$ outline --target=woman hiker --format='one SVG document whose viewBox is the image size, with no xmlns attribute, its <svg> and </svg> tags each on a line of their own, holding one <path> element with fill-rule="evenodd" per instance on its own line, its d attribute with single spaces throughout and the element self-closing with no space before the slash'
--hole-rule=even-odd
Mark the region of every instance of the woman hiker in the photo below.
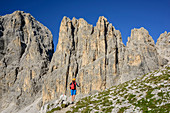
<svg viewBox="0 0 170 113">
<path fill-rule="evenodd" d="M 74 104 L 74 101 L 76 93 L 76 86 L 80 87 L 81 86 L 76 83 L 76 78 L 73 78 L 71 83 L 70 84 L 71 93 L 72 99 L 72 104 Z"/>
</svg>

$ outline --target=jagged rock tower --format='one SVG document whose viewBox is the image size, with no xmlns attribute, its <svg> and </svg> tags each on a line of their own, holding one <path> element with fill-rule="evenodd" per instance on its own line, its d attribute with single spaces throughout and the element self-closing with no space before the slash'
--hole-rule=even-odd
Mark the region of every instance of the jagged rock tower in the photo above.
<svg viewBox="0 0 170 113">
<path fill-rule="evenodd" d="M 154 70 L 158 69 L 160 66 L 166 64 L 167 61 L 159 56 L 157 52 L 156 47 L 152 38 L 149 34 L 147 30 L 143 28 L 137 29 L 132 30 L 131 37 L 129 38 L 126 47 L 122 42 L 121 33 L 117 30 L 103 17 L 99 17 L 98 21 L 95 27 L 89 24 L 83 19 L 76 20 L 74 17 L 71 21 L 68 17 L 64 17 L 61 23 L 59 36 L 59 40 L 56 51 L 53 56 L 52 60 L 50 64 L 48 74 L 48 78 L 44 85 L 43 90 L 43 102 L 56 98 L 58 95 L 65 94 L 69 95 L 69 84 L 72 78 L 75 77 L 77 78 L 77 82 L 81 84 L 81 86 L 78 90 L 78 93 L 92 93 L 96 91 L 100 91 L 110 87 L 117 84 L 130 80 Z"/>
<path fill-rule="evenodd" d="M 71 81 L 72 77 L 76 77 L 77 81 L 81 86 L 78 90 L 78 94 L 83 94 L 94 93 L 105 89 L 117 84 L 130 80 L 154 70 L 155 70 L 167 63 L 170 55 L 169 53 L 170 44 L 169 40 L 170 36 L 167 32 L 161 34 L 156 45 L 146 29 L 142 28 L 138 29 L 133 29 L 129 38 L 126 47 L 122 42 L 121 33 L 113 27 L 111 23 L 109 23 L 105 17 L 99 17 L 97 24 L 93 26 L 89 24 L 82 18 L 78 19 L 74 18 L 71 20 L 65 16 L 61 22 L 58 45 L 54 54 L 52 33 L 47 28 L 37 21 L 29 14 L 21 11 L 16 11 L 14 13 L 0 17 L 0 106 L 0 112 L 10 106 L 18 108 L 16 111 L 31 103 L 37 99 L 43 97 L 40 101 L 39 108 L 44 103 L 57 98 L 59 95 L 63 94 L 70 95 L 69 84 Z"/>
<path fill-rule="evenodd" d="M 166 30 L 165 32 L 161 34 L 157 41 L 156 45 L 157 49 L 158 52 L 161 57 L 169 60 L 170 62 L 170 32 L 166 33 L 168 32 Z"/>
<path fill-rule="evenodd" d="M 119 72 L 120 74 L 119 67 L 120 67 L 119 62 L 123 59 L 119 56 L 121 56 L 123 49 L 124 45 L 122 41 L 120 32 L 113 27 L 104 17 L 100 17 L 95 27 L 89 24 L 83 19 L 76 20 L 74 17 L 71 21 L 68 17 L 64 17 L 61 23 L 59 36 L 59 40 L 56 51 L 54 54 L 50 65 L 48 74 L 50 76 L 46 82 L 44 87 L 43 92 L 44 101 L 49 100 L 53 98 L 57 95 L 63 93 L 69 94 L 69 84 L 72 78 L 72 77 L 76 77 L 78 82 L 82 84 L 81 88 L 77 91 L 80 93 L 88 93 L 92 91 L 102 90 L 118 83 L 116 80 L 119 79 Z"/>
<path fill-rule="evenodd" d="M 14 103 L 17 105 L 24 106 L 33 102 L 36 98 L 36 97 L 41 95 L 41 91 L 43 83 L 43 77 L 48 70 L 48 65 L 52 56 L 54 50 L 53 47 L 53 41 L 51 32 L 34 18 L 30 14 L 19 11 L 15 11 L 14 13 L 0 17 L 0 93 L 0 97 L 1 109 L 6 108 L 9 104 Z"/>
</svg>

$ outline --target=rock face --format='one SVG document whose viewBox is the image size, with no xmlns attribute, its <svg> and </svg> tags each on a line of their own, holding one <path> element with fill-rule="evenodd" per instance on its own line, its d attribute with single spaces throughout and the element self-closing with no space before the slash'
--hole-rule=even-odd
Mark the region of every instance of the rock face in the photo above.
<svg viewBox="0 0 170 113">
<path fill-rule="evenodd" d="M 128 38 L 128 40 L 126 48 L 124 55 L 124 59 L 122 68 L 121 73 L 121 82 L 125 82 L 126 81 L 131 80 L 134 78 L 138 77 L 139 75 L 143 75 L 153 70 L 159 69 L 160 65 L 159 58 L 158 58 L 159 56 L 157 52 L 156 47 L 152 38 L 149 34 L 147 30 L 142 27 L 143 28 L 137 29 L 133 29 L 131 32 L 131 37 Z M 160 61 L 162 60 L 160 57 Z"/>
<path fill-rule="evenodd" d="M 54 50 L 53 47 L 52 33 L 45 27 L 37 21 L 29 14 L 25 13 L 21 11 L 15 11 L 14 13 L 0 17 L 0 87 L 1 85 L 0 92 L 0 103 L 2 104 L 0 107 L 0 111 L 8 106 L 12 102 L 16 104 L 16 105 L 23 106 L 28 104 L 35 100 L 36 96 L 41 94 L 41 89 L 43 82 L 43 77 L 46 73 L 48 69 L 48 65 L 52 56 Z"/>
<path fill-rule="evenodd" d="M 74 106 L 75 107 L 68 107 L 66 111 L 65 112 L 69 111 L 72 112 L 80 113 L 84 112 L 91 113 L 97 112 L 112 113 L 121 113 L 119 112 L 126 113 L 146 113 L 152 111 L 163 113 L 169 113 L 169 95 L 170 91 L 169 88 L 170 80 L 168 79 L 170 74 L 170 65 L 168 65 L 164 67 L 159 69 L 160 70 L 153 71 L 143 76 L 139 77 L 134 80 L 131 80 L 125 83 L 115 86 L 112 87 L 101 92 L 94 94 L 96 95 L 91 95 L 79 100 Z M 56 110 L 56 113 L 60 113 L 61 112 Z M 149 109 L 146 108 L 147 105 Z"/>
<path fill-rule="evenodd" d="M 160 56 L 170 61 L 170 31 L 169 33 L 165 32 L 163 33 L 162 33 L 158 39 L 156 44 L 157 50 Z"/>
<path fill-rule="evenodd" d="M 60 31 L 59 36 L 59 40 L 56 51 L 54 54 L 50 65 L 48 74 L 50 76 L 46 82 L 43 89 L 43 100 L 44 102 L 56 97 L 58 94 L 64 93 L 68 95 L 70 90 L 69 88 L 69 84 L 73 76 L 77 78 L 77 82 L 81 84 L 81 86 L 78 90 L 78 93 L 88 93 L 92 91 L 102 90 L 118 83 L 118 82 L 114 81 L 119 78 L 119 67 L 118 63 L 122 60 L 119 57 L 122 53 L 124 45 L 122 41 L 120 32 L 113 27 L 104 17 L 100 17 L 95 27 L 89 24 L 83 19 L 76 20 L 74 17 L 71 21 L 68 17 L 64 17 L 61 23 Z"/>
<path fill-rule="evenodd" d="M 73 77 L 76 77 L 76 81 L 81 84 L 80 88 L 77 88 L 77 94 L 91 94 L 105 89 L 117 84 L 130 80 L 157 69 L 161 66 L 165 65 L 168 62 L 164 58 L 169 58 L 169 33 L 165 33 L 160 36 L 156 45 L 146 29 L 142 28 L 132 30 L 131 37 L 128 39 L 127 46 L 123 45 L 120 31 L 115 29 L 107 20 L 105 17 L 99 17 L 97 24 L 93 26 L 89 24 L 82 18 L 78 19 L 74 18 L 71 20 L 65 16 L 61 23 L 59 35 L 59 39 L 56 51 L 54 54 L 52 35 L 50 31 L 36 20 L 29 14 L 19 11 L 17 11 L 12 14 L 3 16 L 0 17 L 0 104 L 1 102 L 0 111 L 1 111 L 7 107 L 12 103 L 19 106 L 18 109 L 31 103 L 38 98 L 40 101 L 42 95 L 43 103 L 36 102 L 40 108 L 43 104 L 60 96 L 61 94 L 70 95 L 69 85 Z"/>
<path fill-rule="evenodd" d="M 147 73 L 151 71 L 159 68 L 162 62 L 162 58 L 158 54 L 153 40 L 146 29 L 142 28 L 132 30 L 131 36 L 128 41 L 126 48 L 123 43 L 120 32 L 113 27 L 104 17 L 99 17 L 98 21 L 95 27 L 89 24 L 83 19 L 76 20 L 74 17 L 71 21 L 68 17 L 64 17 L 61 23 L 59 36 L 59 40 L 56 51 L 54 54 L 50 65 L 48 74 L 49 76 L 43 88 L 43 102 L 56 98 L 59 95 L 64 94 L 69 95 L 69 84 L 74 76 L 77 78 L 77 82 L 81 84 L 81 87 L 77 89 L 79 93 L 91 93 L 105 89 L 117 84 L 133 79 L 139 76 Z"/>
</svg>

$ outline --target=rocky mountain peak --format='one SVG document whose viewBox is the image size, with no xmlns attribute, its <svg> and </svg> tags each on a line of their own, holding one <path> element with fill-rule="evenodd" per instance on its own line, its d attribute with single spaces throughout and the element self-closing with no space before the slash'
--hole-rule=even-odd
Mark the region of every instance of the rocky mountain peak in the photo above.
<svg viewBox="0 0 170 113">
<path fill-rule="evenodd" d="M 138 29 L 135 28 L 131 30 L 131 36 L 129 37 L 128 38 L 127 46 L 130 44 L 138 43 L 143 44 L 150 44 L 154 46 L 154 44 L 155 46 L 154 41 L 151 36 L 150 36 L 148 31 L 143 27 L 142 27 Z"/>
<path fill-rule="evenodd" d="M 120 31 L 115 29 L 115 28 L 112 24 L 108 22 L 106 18 L 102 16 L 97 20 L 96 26 L 89 24 L 82 18 L 76 20 L 75 16 L 72 20 L 67 17 L 63 17 L 60 27 L 59 38 L 58 45 L 54 54 L 53 41 L 53 37 L 49 29 L 44 26 L 29 14 L 22 11 L 15 11 L 17 12 L 0 17 L 0 87 L 0 104 L 1 102 L 0 111 L 1 111 L 12 105 L 16 108 L 21 108 L 31 103 L 39 97 L 40 102 L 37 106 L 41 106 L 47 102 L 58 98 L 60 94 L 70 95 L 69 83 L 70 83 L 73 77 L 76 77 L 76 81 L 81 84 L 81 87 L 77 89 L 77 94 L 92 94 L 110 87 L 138 77 L 159 68 L 167 63 L 167 60 L 163 59 L 169 57 L 169 37 L 170 33 L 163 33 L 158 40 L 156 47 L 154 42 L 148 31 L 142 27 L 139 29 L 133 29 L 129 38 L 126 47 L 123 43 Z"/>
<path fill-rule="evenodd" d="M 55 90 L 59 94 L 69 94 L 69 83 L 73 77 L 77 77 L 77 81 L 82 84 L 87 84 L 87 86 L 82 86 L 78 92 L 83 93 L 93 92 L 95 90 L 99 90 L 104 89 L 111 86 L 111 84 L 117 84 L 113 83 L 117 76 L 119 72 L 119 66 L 117 65 L 118 61 L 118 56 L 121 56 L 123 45 L 121 39 L 121 35 L 119 31 L 115 30 L 113 26 L 107 22 L 107 19 L 103 17 L 99 17 L 99 21 L 97 23 L 95 27 L 89 24 L 83 19 L 78 19 L 78 20 L 74 18 L 71 20 L 64 17 L 60 27 L 59 40 L 56 51 L 53 56 L 50 66 L 49 71 L 50 78 L 46 81 L 43 92 L 44 96 L 42 97 L 44 102 L 57 97 Z M 53 81 L 54 84 L 58 84 L 57 86 L 55 85 L 52 86 L 50 81 Z"/>
<path fill-rule="evenodd" d="M 71 21 L 70 18 L 69 18 L 65 16 L 64 16 L 61 22 L 61 26 L 63 25 L 67 25 L 65 24 Z"/>
<path fill-rule="evenodd" d="M 170 32 L 165 31 L 164 33 L 160 34 L 159 39 L 158 37 L 157 43 L 160 43 L 163 39 L 165 43 L 166 41 L 167 45 L 170 41 Z"/>
<path fill-rule="evenodd" d="M 46 27 L 41 24 L 34 18 L 29 14 L 22 11 L 15 11 L 14 13 L 3 16 L 0 17 L 0 73 L 0 93 L 3 95 L 0 95 L 0 100 L 2 104 L 0 107 L 0 111 L 6 108 L 9 104 L 14 103 L 14 105 L 23 106 L 31 103 L 37 96 L 41 95 L 40 93 L 42 89 L 43 77 L 48 70 L 48 65 L 52 56 L 54 51 L 53 44 L 53 38 L 51 33 Z"/>
<path fill-rule="evenodd" d="M 158 39 L 156 44 L 157 50 L 160 56 L 170 61 L 170 32 L 166 33 L 168 32 L 166 31 L 160 35 Z"/>
<path fill-rule="evenodd" d="M 131 36 L 132 37 L 128 38 L 127 46 L 125 47 L 124 58 L 124 64 L 123 64 L 121 80 L 122 82 L 130 80 L 134 78 L 138 77 L 138 75 L 142 75 L 147 73 L 151 71 L 152 70 L 159 69 L 159 67 L 164 65 L 168 62 L 165 59 L 160 57 L 157 51 L 156 47 L 154 43 L 154 41 L 151 36 L 150 36 L 148 31 L 142 27 L 143 28 L 137 29 L 133 29 L 131 32 Z"/>
<path fill-rule="evenodd" d="M 101 30 L 105 30 L 105 29 L 108 25 L 109 23 L 105 17 L 104 16 L 100 16 L 97 22 L 96 27 Z"/>
<path fill-rule="evenodd" d="M 78 83 L 83 84 L 88 84 L 85 86 L 81 86 L 80 89 L 77 89 L 78 93 L 94 93 L 95 91 L 99 91 L 112 86 L 132 79 L 149 72 L 152 70 L 158 69 L 161 63 L 164 65 L 166 61 L 163 64 L 161 59 L 158 54 L 154 42 L 148 31 L 142 27 L 143 28 L 137 29 L 133 29 L 127 45 L 126 47 L 122 42 L 121 34 L 119 30 L 116 30 L 112 24 L 108 22 L 106 18 L 100 16 L 97 23 L 94 27 L 86 22 L 84 19 L 76 19 L 74 18 L 71 20 L 64 17 L 64 24 L 61 24 L 60 28 L 59 41 L 56 51 L 50 64 L 49 73 L 47 73 L 51 76 L 45 83 L 43 91 L 43 102 L 46 102 L 54 98 L 58 97 L 55 92 L 60 95 L 61 94 L 69 95 L 69 84 L 72 78 L 72 77 L 76 77 Z M 53 85 L 50 85 L 52 81 Z"/>
<path fill-rule="evenodd" d="M 108 19 L 103 16 L 100 16 L 97 23 L 105 22 L 109 22 L 106 20 Z"/>
</svg>

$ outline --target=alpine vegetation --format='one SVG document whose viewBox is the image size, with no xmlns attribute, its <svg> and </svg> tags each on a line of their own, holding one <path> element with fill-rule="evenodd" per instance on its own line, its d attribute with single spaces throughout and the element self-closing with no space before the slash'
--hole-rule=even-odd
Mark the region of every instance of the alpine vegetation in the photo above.
<svg viewBox="0 0 170 113">
<path fill-rule="evenodd" d="M 168 112 L 170 107 L 168 107 L 169 103 L 168 96 L 169 98 L 169 66 L 163 69 L 149 74 L 146 74 L 154 70 L 158 70 L 167 65 L 170 60 L 170 32 L 163 32 L 158 39 L 156 45 L 149 32 L 144 27 L 132 29 L 126 45 L 122 41 L 121 32 L 117 29 L 104 17 L 100 16 L 95 26 L 90 24 L 82 18 L 77 19 L 74 17 L 71 19 L 67 17 L 63 17 L 60 27 L 57 47 L 55 53 L 54 51 L 53 36 L 50 30 L 34 18 L 31 14 L 20 11 L 15 11 L 14 13 L 0 16 L 0 104 L 0 112 L 4 113 L 8 113 L 12 112 L 17 113 L 23 113 L 27 112 L 32 113 L 36 113 L 40 111 L 45 112 L 65 112 L 67 109 L 76 104 L 71 110 L 70 112 L 84 112 L 88 111 L 95 112 L 136 112 L 153 111 Z M 80 87 L 76 88 L 70 89 L 70 82 L 74 78 Z M 96 92 L 100 92 L 93 96 L 87 97 L 79 101 L 79 97 L 96 94 Z M 65 97 L 72 98 L 69 102 Z M 72 91 L 72 96 L 69 95 Z M 141 78 L 145 73 L 146 75 Z M 63 98 L 60 98 L 61 94 Z M 70 104 L 72 100 L 72 105 Z"/>
<path fill-rule="evenodd" d="M 110 88 L 91 96 L 86 97 L 78 101 L 75 106 L 72 107 L 71 110 L 67 111 L 67 113 L 72 113 L 79 112 L 86 113 L 90 112 L 95 113 L 111 112 L 116 113 L 132 113 L 130 112 L 139 113 L 147 112 L 152 113 L 169 113 L 170 109 L 170 65 L 156 71 L 146 74 L 141 77 L 124 83 L 117 86 L 114 86 Z"/>
</svg>

